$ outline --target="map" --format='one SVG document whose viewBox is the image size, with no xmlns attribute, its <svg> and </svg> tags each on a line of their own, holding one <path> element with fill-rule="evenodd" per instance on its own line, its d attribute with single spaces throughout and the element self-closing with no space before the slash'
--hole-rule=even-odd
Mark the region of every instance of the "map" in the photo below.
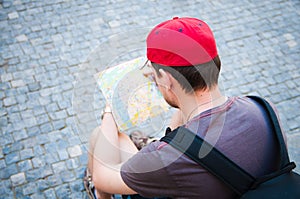
<svg viewBox="0 0 300 199">
<path fill-rule="evenodd" d="M 101 72 L 98 77 L 98 84 L 106 100 L 110 105 L 116 122 L 118 127 L 121 132 L 125 132 L 133 128 L 142 129 L 145 134 L 152 134 L 164 128 L 164 121 L 166 121 L 167 114 L 171 107 L 165 102 L 155 83 L 144 75 L 144 68 L 141 69 L 147 59 L 144 57 L 140 57 L 107 69 Z"/>
</svg>

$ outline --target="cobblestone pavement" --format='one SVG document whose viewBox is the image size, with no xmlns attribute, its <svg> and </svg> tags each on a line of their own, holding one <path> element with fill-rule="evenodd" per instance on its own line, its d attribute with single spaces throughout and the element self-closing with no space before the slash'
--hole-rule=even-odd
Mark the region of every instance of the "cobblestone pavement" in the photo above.
<svg viewBox="0 0 300 199">
<path fill-rule="evenodd" d="M 79 69 L 96 47 L 103 45 L 115 34 L 129 38 L 134 37 L 129 32 L 140 28 L 151 27 L 164 20 L 177 16 L 191 16 L 204 19 L 214 30 L 223 65 L 221 82 L 227 95 L 237 95 L 256 94 L 266 97 L 276 104 L 285 130 L 288 135 L 288 143 L 291 159 L 297 162 L 300 169 L 300 110 L 300 30 L 300 2 L 296 0 L 245 0 L 237 1 L 233 0 L 195 1 L 166 0 L 162 1 L 154 0 L 149 1 L 143 0 L 51 0 L 47 1 L 11 0 L 0 0 L 0 100 L 0 124 L 1 128 L 0 143 L 0 198 L 87 198 L 82 183 L 82 179 L 87 160 L 86 142 L 81 137 L 77 127 L 72 103 L 74 87 Z M 132 53 L 128 57 L 137 55 Z"/>
</svg>

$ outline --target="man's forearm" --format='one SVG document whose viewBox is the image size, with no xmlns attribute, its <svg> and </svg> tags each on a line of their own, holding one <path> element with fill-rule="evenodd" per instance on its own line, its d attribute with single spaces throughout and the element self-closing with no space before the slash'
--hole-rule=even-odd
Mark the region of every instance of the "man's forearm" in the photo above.
<svg viewBox="0 0 300 199">
<path fill-rule="evenodd" d="M 93 159 L 92 163 L 93 167 L 92 174 L 94 183 L 97 190 L 101 192 L 111 193 L 115 193 L 132 194 L 136 192 L 127 187 L 121 178 L 120 173 L 120 167 L 126 160 L 137 152 L 136 148 L 128 136 L 122 133 L 119 133 L 113 117 L 111 113 L 105 113 L 103 119 L 101 127 L 97 129 L 97 134 L 93 153 Z"/>
</svg>

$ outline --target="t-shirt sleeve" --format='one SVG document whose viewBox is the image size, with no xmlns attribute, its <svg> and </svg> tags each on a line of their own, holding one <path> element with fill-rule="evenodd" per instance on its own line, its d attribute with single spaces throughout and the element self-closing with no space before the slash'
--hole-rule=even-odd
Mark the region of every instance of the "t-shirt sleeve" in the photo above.
<svg viewBox="0 0 300 199">
<path fill-rule="evenodd" d="M 168 173 L 167 165 L 162 161 L 161 156 L 164 151 L 159 149 L 162 145 L 167 145 L 163 142 L 157 141 L 145 147 L 135 155 L 126 162 L 125 162 L 121 168 L 121 175 L 124 182 L 132 189 L 141 195 L 145 197 L 164 197 L 171 196 L 172 194 L 171 190 L 176 190 L 176 184 L 173 180 Z"/>
</svg>

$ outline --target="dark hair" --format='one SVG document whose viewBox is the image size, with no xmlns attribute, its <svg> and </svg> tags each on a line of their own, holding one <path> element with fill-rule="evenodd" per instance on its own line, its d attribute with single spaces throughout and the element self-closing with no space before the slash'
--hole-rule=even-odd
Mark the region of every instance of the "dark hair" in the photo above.
<svg viewBox="0 0 300 199">
<path fill-rule="evenodd" d="M 188 93 L 190 93 L 197 90 L 205 90 L 208 88 L 212 88 L 212 87 L 217 85 L 218 83 L 219 74 L 221 67 L 221 62 L 218 55 L 214 59 L 209 62 L 206 63 L 193 66 L 165 66 L 152 62 L 152 65 L 156 71 L 156 72 L 160 78 L 161 75 L 158 69 L 162 69 L 167 72 L 168 72 L 177 80 L 184 90 Z"/>
</svg>

